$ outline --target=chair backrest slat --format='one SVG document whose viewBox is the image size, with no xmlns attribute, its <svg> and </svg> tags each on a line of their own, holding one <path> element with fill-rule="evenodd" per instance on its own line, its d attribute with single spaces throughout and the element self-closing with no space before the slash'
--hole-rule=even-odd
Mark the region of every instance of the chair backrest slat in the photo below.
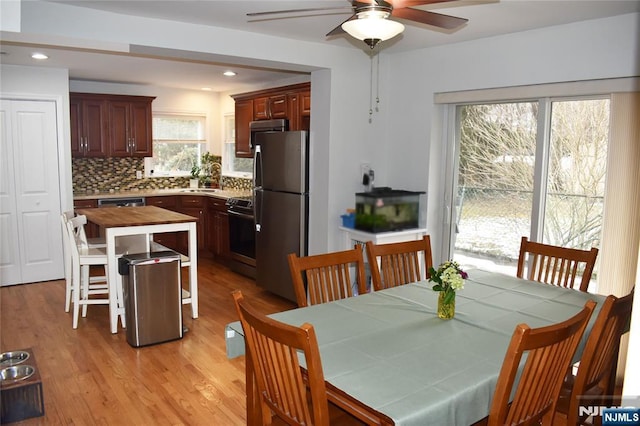
<svg viewBox="0 0 640 426">
<path fill-rule="evenodd" d="M 568 404 L 561 404 L 563 408 L 568 406 L 567 412 L 560 411 L 567 416 L 567 425 L 573 425 L 578 424 L 580 419 L 579 406 L 584 405 L 602 406 L 609 404 L 611 400 L 605 400 L 604 397 L 614 395 L 616 375 L 621 336 L 629 330 L 633 303 L 634 289 L 629 295 L 620 298 L 610 295 L 604 302 L 585 345 L 577 373 L 572 386 Z M 584 399 L 588 395 L 590 400 Z"/>
<path fill-rule="evenodd" d="M 547 424 L 551 425 L 565 374 L 571 362 L 586 326 L 596 304 L 590 300 L 579 313 L 565 321 L 548 326 L 533 329 L 524 324 L 518 325 L 514 332 L 498 378 L 488 420 L 489 426 L 495 426 L 508 424 L 513 425 Z M 513 402 L 509 402 L 522 357 L 526 352 L 527 358 L 515 391 Z"/>
<path fill-rule="evenodd" d="M 296 299 L 299 307 L 324 303 L 354 296 L 353 285 L 355 279 L 359 295 L 366 292 L 363 255 L 360 247 L 350 250 L 300 257 L 293 253 L 288 255 L 288 261 L 296 295 Z M 354 273 L 350 273 L 353 267 Z"/>
<path fill-rule="evenodd" d="M 233 295 L 236 307 L 245 335 L 248 352 L 247 366 L 253 366 L 257 387 L 262 425 L 271 424 L 272 412 L 289 424 L 294 425 L 310 425 L 329 426 L 329 416 L 326 389 L 316 334 L 312 325 L 306 323 L 299 327 L 292 326 L 275 320 L 260 313 L 245 301 L 240 291 L 235 291 Z M 302 375 L 298 355 L 299 351 L 305 359 L 310 400 L 307 397 L 307 385 Z"/>
<path fill-rule="evenodd" d="M 522 237 L 517 270 L 517 277 L 525 278 L 525 269 L 528 269 L 527 277 L 528 279 L 566 288 L 574 288 L 576 279 L 581 271 L 582 275 L 579 285 L 580 291 L 587 291 L 598 253 L 598 249 L 584 250 L 562 247 L 527 241 L 527 237 Z"/>
<path fill-rule="evenodd" d="M 369 240 L 366 244 L 367 257 L 370 266 L 373 285 L 376 291 L 423 280 L 429 277 L 429 270 L 432 266 L 432 256 L 430 238 L 427 234 L 420 240 L 381 244 L 375 244 Z M 421 259 L 425 270 L 420 269 Z"/>
</svg>

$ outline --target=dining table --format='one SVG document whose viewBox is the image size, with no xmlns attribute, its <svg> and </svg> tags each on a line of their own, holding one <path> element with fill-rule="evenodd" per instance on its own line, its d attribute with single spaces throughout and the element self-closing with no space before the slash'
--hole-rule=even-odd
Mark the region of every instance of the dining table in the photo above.
<svg viewBox="0 0 640 426">
<path fill-rule="evenodd" d="M 432 290 L 433 282 L 422 281 L 322 304 L 271 314 L 272 318 L 298 327 L 306 322 L 312 324 L 316 331 L 329 400 L 368 424 L 423 425 L 470 425 L 488 416 L 497 379 L 510 341 L 516 326 L 522 322 L 533 328 L 545 326 L 566 320 L 581 310 L 589 299 L 598 302 L 575 356 L 577 360 L 605 297 L 518 278 L 514 276 L 472 268 L 463 288 L 456 293 L 455 318 L 444 320 L 437 317 L 438 292 Z M 227 358 L 234 358 L 246 353 L 241 323 L 237 321 L 226 325 Z M 255 402 L 254 383 L 247 371 L 247 424 L 256 424 L 259 408 Z"/>
<path fill-rule="evenodd" d="M 118 257 L 126 253 L 143 253 L 157 250 L 158 245 L 153 242 L 153 234 L 172 232 L 188 232 L 188 252 L 181 265 L 189 268 L 189 281 L 188 290 L 183 290 L 182 302 L 191 306 L 192 318 L 198 318 L 197 244 L 196 217 L 172 211 L 155 206 L 131 206 L 129 207 L 83 208 L 76 211 L 79 215 L 85 215 L 88 221 L 98 225 L 105 238 L 107 259 L 107 278 L 109 290 L 109 308 L 111 333 L 117 333 L 118 329 L 117 323 L 119 317 L 123 328 L 126 327 L 125 318 L 122 280 L 118 272 Z"/>
</svg>

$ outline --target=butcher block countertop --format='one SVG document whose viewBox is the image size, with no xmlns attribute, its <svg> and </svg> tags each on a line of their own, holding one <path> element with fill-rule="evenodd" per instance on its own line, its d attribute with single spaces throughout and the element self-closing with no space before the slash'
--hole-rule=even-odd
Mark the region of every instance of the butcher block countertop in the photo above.
<svg viewBox="0 0 640 426">
<path fill-rule="evenodd" d="M 154 206 L 140 206 L 136 207 L 130 207 L 123 209 L 79 209 L 77 213 L 87 215 L 89 220 L 105 228 L 127 226 L 139 226 L 161 224 L 181 223 L 197 221 L 198 219 L 194 217 L 180 213 L 171 211 Z"/>
<path fill-rule="evenodd" d="M 74 200 L 86 200 L 116 198 L 147 197 L 182 195 L 190 195 L 207 196 L 225 199 L 233 197 L 246 196 L 251 195 L 251 191 L 246 190 L 224 189 L 217 189 L 201 188 L 197 189 L 185 188 L 178 188 L 174 189 L 149 189 L 121 191 L 97 192 L 90 192 L 74 193 Z"/>
</svg>

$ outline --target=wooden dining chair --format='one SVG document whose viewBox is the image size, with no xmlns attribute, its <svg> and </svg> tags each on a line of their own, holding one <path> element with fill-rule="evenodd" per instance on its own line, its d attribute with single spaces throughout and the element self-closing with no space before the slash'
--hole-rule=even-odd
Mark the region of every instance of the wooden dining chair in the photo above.
<svg viewBox="0 0 640 426">
<path fill-rule="evenodd" d="M 490 410 L 488 426 L 517 425 L 531 425 L 535 424 L 552 425 L 561 386 L 567 370 L 596 304 L 590 299 L 579 313 L 565 321 L 548 326 L 533 329 L 523 323 L 516 326 L 499 375 Z M 510 404 L 510 398 L 522 357 L 527 352 L 525 364 L 518 382 L 514 398 Z"/>
<path fill-rule="evenodd" d="M 524 278 L 525 265 L 528 270 L 527 279 L 567 288 L 573 288 L 578 274 L 582 268 L 582 275 L 579 287 L 580 291 L 586 292 L 589 284 L 599 249 L 584 250 L 561 247 L 528 241 L 527 237 L 522 237 L 517 268 L 517 274 L 518 278 Z"/>
<path fill-rule="evenodd" d="M 426 235 L 420 240 L 381 244 L 376 244 L 371 241 L 366 241 L 366 251 L 374 289 L 377 291 L 427 279 L 429 275 L 429 271 L 433 264 L 430 240 L 430 236 Z"/>
<path fill-rule="evenodd" d="M 367 293 L 365 281 L 365 271 L 363 255 L 359 247 L 354 249 L 323 254 L 299 257 L 294 253 L 287 255 L 298 306 L 303 307 L 332 301 L 354 296 L 353 285 L 353 278 L 357 284 L 358 294 Z M 351 268 L 355 271 L 352 275 Z"/>
<path fill-rule="evenodd" d="M 566 425 L 578 425 L 585 424 L 586 416 L 580 416 L 579 409 L 580 405 L 597 406 L 608 406 L 612 401 L 605 399 L 604 396 L 613 396 L 615 392 L 615 383 L 621 336 L 629 330 L 630 324 L 633 300 L 633 290 L 629 295 L 619 298 L 612 295 L 607 297 L 603 304 L 590 333 L 580 360 L 577 373 L 574 378 L 571 369 L 564 383 L 556 411 L 556 416 L 561 416 L 558 422 L 566 418 Z"/>
<path fill-rule="evenodd" d="M 313 326 L 307 323 L 297 327 L 277 321 L 260 313 L 245 301 L 240 291 L 234 291 L 233 295 L 236 307 L 242 325 L 249 359 L 246 364 L 252 366 L 259 400 L 254 402 L 259 406 L 262 424 L 270 426 L 273 413 L 290 425 L 329 425 L 329 412 L 326 389 L 321 360 L 316 336 Z M 298 352 L 304 357 L 305 362 L 310 400 L 308 399 L 307 389 L 299 363 Z M 248 373 L 247 384 L 252 379 Z M 248 400 L 247 409 L 252 405 Z"/>
</svg>

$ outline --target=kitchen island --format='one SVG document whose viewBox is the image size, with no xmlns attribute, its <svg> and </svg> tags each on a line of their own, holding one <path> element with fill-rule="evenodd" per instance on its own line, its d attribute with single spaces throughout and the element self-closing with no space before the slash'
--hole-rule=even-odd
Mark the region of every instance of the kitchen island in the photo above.
<svg viewBox="0 0 640 426">
<path fill-rule="evenodd" d="M 145 246 L 141 251 L 150 252 L 150 237 L 155 234 L 186 231 L 188 235 L 187 261 L 183 265 L 189 267 L 189 287 L 188 294 L 183 299 L 183 303 L 191 304 L 192 318 L 198 318 L 197 261 L 196 218 L 153 206 L 93 209 L 79 209 L 78 213 L 86 216 L 88 220 L 103 229 L 106 237 L 107 269 L 107 280 L 109 288 L 109 304 L 111 333 L 117 333 L 117 318 L 121 318 L 122 327 L 126 327 L 124 312 L 124 302 L 122 282 L 118 272 L 116 249 L 117 237 L 144 235 Z"/>
</svg>

